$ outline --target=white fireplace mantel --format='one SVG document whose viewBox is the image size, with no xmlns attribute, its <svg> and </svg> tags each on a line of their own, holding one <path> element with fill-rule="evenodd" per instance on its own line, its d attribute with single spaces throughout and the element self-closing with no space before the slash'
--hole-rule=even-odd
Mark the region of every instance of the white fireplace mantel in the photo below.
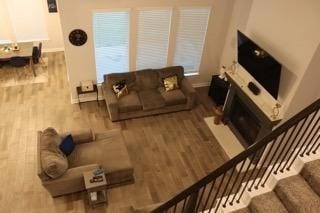
<svg viewBox="0 0 320 213">
<path fill-rule="evenodd" d="M 258 82 L 239 64 L 235 64 L 225 71 L 228 77 L 229 78 L 241 88 L 241 89 L 254 103 L 266 116 L 271 122 L 276 122 L 280 121 L 283 117 L 283 108 L 280 103 L 271 96 L 262 85 Z M 249 82 L 253 82 L 260 90 L 260 93 L 257 95 L 253 94 L 253 92 L 249 90 L 248 85 Z"/>
</svg>

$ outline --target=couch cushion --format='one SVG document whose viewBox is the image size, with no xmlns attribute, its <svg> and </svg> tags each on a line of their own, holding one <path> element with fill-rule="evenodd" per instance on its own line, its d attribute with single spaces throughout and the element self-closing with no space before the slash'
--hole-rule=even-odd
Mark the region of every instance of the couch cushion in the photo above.
<svg viewBox="0 0 320 213">
<path fill-rule="evenodd" d="M 165 104 L 168 106 L 176 105 L 181 104 L 185 104 L 187 101 L 187 99 L 181 90 L 179 89 L 174 90 L 170 91 L 166 91 L 163 89 L 161 93 L 162 96 L 165 101 Z"/>
<path fill-rule="evenodd" d="M 159 85 L 158 78 L 158 73 L 150 69 L 145 69 L 147 70 L 142 70 L 134 72 L 136 76 L 136 82 L 139 89 L 140 90 L 156 89 Z"/>
<path fill-rule="evenodd" d="M 173 67 L 168 67 L 160 69 L 155 69 L 156 73 L 157 71 L 159 75 L 158 82 L 159 80 L 159 84 L 163 86 L 163 79 L 168 77 L 176 75 L 178 78 L 178 83 L 180 83 L 184 76 L 184 70 L 182 66 L 171 66 Z"/>
<path fill-rule="evenodd" d="M 69 165 L 72 169 L 74 167 L 83 166 L 89 164 L 99 164 L 105 172 L 107 177 L 108 184 L 115 184 L 130 180 L 133 180 L 133 167 L 130 160 L 126 147 L 123 140 L 122 135 L 119 134 L 113 137 L 106 139 L 94 142 L 77 145 L 75 149 L 69 157 L 68 155 Z"/>
<path fill-rule="evenodd" d="M 133 111 L 142 110 L 142 106 L 140 102 L 139 97 L 135 91 L 129 91 L 129 94 L 126 95 L 120 98 L 118 101 L 119 108 L 119 112 L 129 112 Z"/>
<path fill-rule="evenodd" d="M 145 110 L 150 110 L 160 108 L 165 106 L 165 102 L 160 93 L 155 89 L 153 90 L 148 90 L 140 91 L 139 94 L 140 100 L 144 111 Z"/>
<path fill-rule="evenodd" d="M 50 177 L 54 179 L 59 177 L 63 175 L 67 170 L 68 168 L 68 162 L 66 158 L 64 157 L 63 153 L 59 150 L 61 152 L 54 152 L 47 150 L 42 150 L 41 153 L 41 162 L 42 168 L 46 174 Z"/>
</svg>

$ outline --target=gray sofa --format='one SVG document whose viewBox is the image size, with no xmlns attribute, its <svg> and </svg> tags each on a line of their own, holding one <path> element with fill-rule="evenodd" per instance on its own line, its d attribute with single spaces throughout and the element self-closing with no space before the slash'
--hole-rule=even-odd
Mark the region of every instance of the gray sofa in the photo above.
<svg viewBox="0 0 320 213">
<path fill-rule="evenodd" d="M 46 137 L 42 137 L 43 132 L 38 130 L 37 153 L 37 172 L 42 184 L 53 197 L 68 194 L 85 190 L 85 186 L 83 176 L 83 172 L 95 170 L 97 168 L 102 168 L 105 172 L 107 183 L 107 188 L 110 188 L 134 182 L 133 169 L 127 149 L 125 145 L 123 137 L 120 130 L 110 130 L 99 134 L 95 134 L 89 129 L 87 130 L 75 131 L 68 133 L 60 134 L 61 139 L 62 138 L 71 133 L 71 134 L 76 145 L 74 150 L 67 158 L 68 164 L 68 168 L 64 174 L 57 178 L 50 178 L 43 169 L 42 161 L 43 155 L 47 153 L 43 151 L 43 147 L 50 138 Z"/>
<path fill-rule="evenodd" d="M 174 66 L 161 69 L 147 69 L 138 71 L 121 73 L 115 73 L 104 75 L 104 81 L 102 84 L 103 95 L 106 103 L 111 121 L 115 121 L 132 118 L 144 116 L 192 109 L 196 101 L 196 93 L 194 89 L 185 77 L 183 67 L 179 66 Z M 118 99 L 112 89 L 112 85 L 125 79 L 129 92 L 129 94 Z M 163 86 L 163 79 L 174 75 L 178 76 L 178 83 L 180 88 L 172 91 L 167 92 Z"/>
</svg>

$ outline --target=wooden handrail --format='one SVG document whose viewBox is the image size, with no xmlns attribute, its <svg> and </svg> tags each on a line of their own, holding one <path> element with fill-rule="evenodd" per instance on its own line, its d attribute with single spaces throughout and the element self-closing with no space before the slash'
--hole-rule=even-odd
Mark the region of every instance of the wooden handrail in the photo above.
<svg viewBox="0 0 320 213">
<path fill-rule="evenodd" d="M 167 210 L 181 201 L 190 195 L 196 193 L 203 187 L 216 179 L 225 173 L 229 171 L 238 165 L 238 164 L 257 152 L 267 145 L 272 142 L 283 133 L 289 130 L 293 126 L 299 123 L 303 119 L 314 112 L 319 110 L 320 106 L 320 98 L 314 102 L 310 105 L 288 120 L 273 131 L 269 134 L 257 142 L 253 144 L 245 150 L 234 157 L 210 173 L 205 177 L 201 179 L 172 198 L 165 202 L 159 207 L 152 211 L 154 213 L 158 213 L 163 212 Z"/>
</svg>

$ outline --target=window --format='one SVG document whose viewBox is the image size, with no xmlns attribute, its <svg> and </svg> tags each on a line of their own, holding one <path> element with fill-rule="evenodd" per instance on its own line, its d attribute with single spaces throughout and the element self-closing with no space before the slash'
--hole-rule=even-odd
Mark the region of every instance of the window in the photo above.
<svg viewBox="0 0 320 213">
<path fill-rule="evenodd" d="M 14 41 L 20 42 L 35 41 L 39 41 L 48 40 L 48 35 L 46 23 L 45 21 L 43 1 L 41 0 L 30 0 L 26 1 L 16 0 L 6 0 L 6 2 L 11 23 L 13 32 L 14 32 L 15 38 L 10 38 Z"/>
<path fill-rule="evenodd" d="M 139 10 L 138 17 L 138 27 L 137 50 L 137 59 L 136 68 L 139 69 L 154 68 L 158 68 L 165 67 L 167 64 L 168 47 L 170 30 L 171 20 L 171 9 L 157 9 L 149 10 L 143 9 Z"/>
<path fill-rule="evenodd" d="M 94 13 L 93 18 L 94 44 L 95 52 L 96 68 L 98 84 L 99 83 L 103 82 L 103 75 L 108 73 L 121 72 L 125 72 L 129 71 L 129 11 L 120 11 L 118 12 L 100 12 Z"/>
<path fill-rule="evenodd" d="M 184 66 L 185 72 L 188 75 L 198 73 L 199 71 L 205 38 L 207 29 L 210 12 L 210 8 L 183 8 L 179 10 L 179 17 L 177 33 L 176 38 L 176 43 L 174 57 L 174 65 L 180 65 Z"/>
</svg>

